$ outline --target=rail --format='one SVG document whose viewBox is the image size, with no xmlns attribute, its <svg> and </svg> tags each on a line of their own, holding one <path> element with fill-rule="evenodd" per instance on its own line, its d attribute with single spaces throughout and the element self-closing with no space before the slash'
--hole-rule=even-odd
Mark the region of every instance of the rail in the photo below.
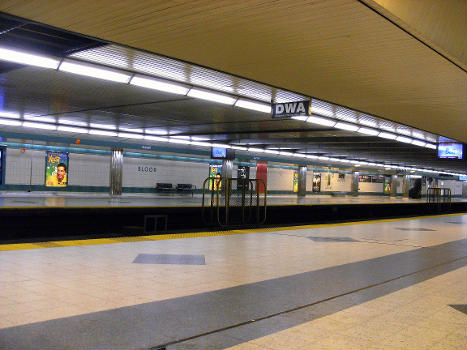
<svg viewBox="0 0 467 350">
<path fill-rule="evenodd" d="M 204 223 L 209 226 L 232 227 L 241 227 L 262 225 L 266 221 L 267 207 L 267 188 L 265 182 L 259 179 L 227 178 L 215 178 L 209 177 L 203 183 L 202 208 L 202 218 Z"/>
</svg>

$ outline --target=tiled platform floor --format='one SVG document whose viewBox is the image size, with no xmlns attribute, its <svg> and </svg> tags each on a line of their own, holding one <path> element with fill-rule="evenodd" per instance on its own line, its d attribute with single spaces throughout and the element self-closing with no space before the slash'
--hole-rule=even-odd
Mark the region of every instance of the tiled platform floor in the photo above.
<svg viewBox="0 0 467 350">
<path fill-rule="evenodd" d="M 111 197 L 107 194 L 95 193 L 74 193 L 40 192 L 22 192 L 0 191 L 0 208 L 5 207 L 15 207 L 19 208 L 24 207 L 132 207 L 155 206 L 201 206 L 202 200 L 202 195 L 197 194 L 192 197 L 191 194 L 124 194 L 120 197 Z M 413 203 L 425 203 L 426 199 L 410 199 L 399 197 L 392 198 L 387 196 L 369 195 L 360 195 L 356 198 L 349 195 L 342 196 L 320 195 L 312 195 L 308 194 L 305 198 L 299 198 L 295 195 L 268 195 L 267 200 L 269 205 L 323 204 L 356 204 Z M 456 198 L 451 201 L 467 201 L 467 198 Z M 209 198 L 205 200 L 209 203 Z"/>
<path fill-rule="evenodd" d="M 190 238 L 155 236 L 95 240 L 87 242 L 53 242 L 31 245 L 0 245 L 0 299 L 0 349 L 145 349 L 168 343 L 168 349 L 383 349 L 465 349 L 467 344 L 467 315 L 461 311 L 467 302 L 466 236 L 467 215 L 446 215 L 436 217 L 263 230 L 227 232 Z M 133 263 L 138 254 L 171 254 L 170 264 Z M 205 256 L 205 265 L 186 265 L 177 255 Z"/>
</svg>

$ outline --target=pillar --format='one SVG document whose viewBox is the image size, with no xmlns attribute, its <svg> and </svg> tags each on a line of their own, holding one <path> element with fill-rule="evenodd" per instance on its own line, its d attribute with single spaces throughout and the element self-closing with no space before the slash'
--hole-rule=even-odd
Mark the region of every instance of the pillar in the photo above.
<svg viewBox="0 0 467 350">
<path fill-rule="evenodd" d="M 397 195 L 398 179 L 397 175 L 393 175 L 392 174 L 391 179 L 390 196 L 392 197 L 396 197 Z"/>
<path fill-rule="evenodd" d="M 358 175 L 359 177 L 359 172 L 352 172 L 351 177 L 351 195 L 354 196 L 358 196 L 358 184 L 359 180 Z"/>
<path fill-rule="evenodd" d="M 463 181 L 462 184 L 462 196 L 463 198 L 467 198 L 467 182 L 465 181 Z"/>
<path fill-rule="evenodd" d="M 111 152 L 110 175 L 110 195 L 122 195 L 122 177 L 123 155 L 123 150 L 121 149 L 114 148 Z"/>
<path fill-rule="evenodd" d="M 223 160 L 222 167 L 222 178 L 232 178 L 233 168 L 233 161 L 231 160 Z"/>
<path fill-rule="evenodd" d="M 409 196 L 409 192 L 410 182 L 409 175 L 405 175 L 403 176 L 402 187 L 402 197 L 404 198 L 408 198 Z"/>
<path fill-rule="evenodd" d="M 306 196 L 306 181 L 307 171 L 307 167 L 303 165 L 300 165 L 298 168 L 298 193 L 297 193 L 299 197 L 303 197 Z"/>
</svg>

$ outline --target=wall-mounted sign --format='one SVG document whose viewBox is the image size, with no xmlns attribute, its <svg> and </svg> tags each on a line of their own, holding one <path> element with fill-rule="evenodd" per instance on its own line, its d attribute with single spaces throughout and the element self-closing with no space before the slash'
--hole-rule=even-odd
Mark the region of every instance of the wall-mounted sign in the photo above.
<svg viewBox="0 0 467 350">
<path fill-rule="evenodd" d="M 46 187 L 67 187 L 67 180 L 68 164 L 69 154 L 66 152 L 52 152 L 48 151 L 46 154 L 46 172 L 45 176 L 46 180 Z"/>
<path fill-rule="evenodd" d="M 293 116 L 307 116 L 311 115 L 311 106 L 310 101 L 297 101 L 299 102 L 277 103 L 272 105 L 273 115 L 272 113 L 272 118 L 287 118 Z"/>
<path fill-rule="evenodd" d="M 137 171 L 139 173 L 156 173 L 156 167 L 150 166 L 138 166 Z"/>
</svg>

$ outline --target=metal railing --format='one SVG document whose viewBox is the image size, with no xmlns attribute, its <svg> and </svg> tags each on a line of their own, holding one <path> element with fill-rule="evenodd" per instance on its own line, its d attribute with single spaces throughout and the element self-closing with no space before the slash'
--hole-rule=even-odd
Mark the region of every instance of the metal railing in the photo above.
<svg viewBox="0 0 467 350">
<path fill-rule="evenodd" d="M 257 226 L 262 224 L 266 221 L 267 205 L 267 190 L 265 182 L 259 179 L 227 178 L 221 178 L 207 178 L 203 183 L 202 210 L 202 216 L 203 222 L 207 225 L 212 225 L 224 227 L 234 227 Z"/>
<path fill-rule="evenodd" d="M 446 204 L 450 205 L 452 196 L 451 194 L 451 190 L 448 188 L 428 188 L 427 191 L 427 202 L 429 203 L 442 204 Z"/>
</svg>

